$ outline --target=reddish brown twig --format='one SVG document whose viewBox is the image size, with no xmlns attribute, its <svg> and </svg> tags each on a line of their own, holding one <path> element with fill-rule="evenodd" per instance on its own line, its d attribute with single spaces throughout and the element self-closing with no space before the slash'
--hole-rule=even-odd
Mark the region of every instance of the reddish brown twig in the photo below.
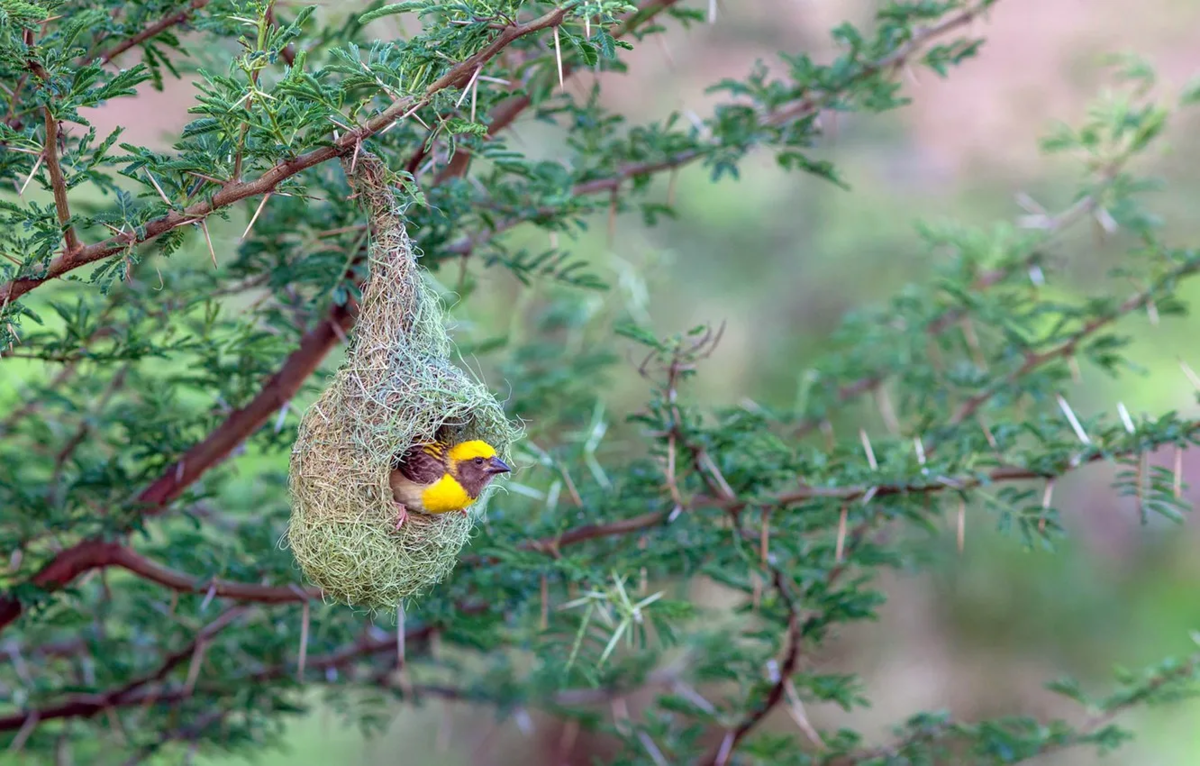
<svg viewBox="0 0 1200 766">
<path fill-rule="evenodd" d="M 74 229 L 69 225 L 70 213 L 67 195 L 67 184 L 63 174 L 58 154 L 59 124 L 48 106 L 42 106 L 46 134 L 45 145 L 42 153 L 50 179 L 57 217 L 64 236 L 65 248 L 64 255 L 72 254 L 79 249 L 80 244 Z M 30 70 L 45 84 L 49 84 L 49 75 L 41 65 L 35 62 L 30 62 Z"/>
<path fill-rule="evenodd" d="M 740 742 L 783 700 L 790 679 L 797 669 L 803 640 L 797 608 L 779 571 L 771 567 L 775 589 L 788 612 L 788 627 L 783 660 L 780 664 L 778 675 L 757 705 L 734 727 L 727 731 L 721 742 L 700 762 L 712 766 L 726 766 Z"/>
<path fill-rule="evenodd" d="M 193 593 L 210 593 L 215 596 L 260 603 L 285 603 L 320 599 L 321 591 L 315 588 L 302 589 L 295 586 L 275 586 L 211 579 L 196 578 L 169 568 L 145 558 L 120 542 L 88 540 L 65 551 L 56 558 L 57 566 L 52 573 L 55 577 L 64 576 L 73 579 L 91 570 L 112 567 L 122 568 L 146 580 L 160 584 L 175 591 Z"/>
<path fill-rule="evenodd" d="M 117 44 L 112 48 L 97 57 L 101 64 L 107 64 L 126 51 L 139 45 L 169 28 L 183 23 L 189 20 L 194 13 L 207 5 L 210 0 L 191 0 L 185 8 L 177 12 L 164 17 L 141 31 Z"/>
</svg>

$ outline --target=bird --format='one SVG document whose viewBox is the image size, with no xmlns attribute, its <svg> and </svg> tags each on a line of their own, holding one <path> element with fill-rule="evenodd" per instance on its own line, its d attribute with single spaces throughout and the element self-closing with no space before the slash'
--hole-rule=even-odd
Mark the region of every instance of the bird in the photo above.
<svg viewBox="0 0 1200 766">
<path fill-rule="evenodd" d="M 497 475 L 511 471 L 510 467 L 499 457 L 495 448 L 481 439 L 453 443 L 440 438 L 430 443 L 414 444 L 395 460 L 390 476 L 390 484 L 398 510 L 397 531 L 401 528 L 411 511 L 429 514 L 438 514 L 457 511 L 467 514 L 467 509 Z"/>
</svg>

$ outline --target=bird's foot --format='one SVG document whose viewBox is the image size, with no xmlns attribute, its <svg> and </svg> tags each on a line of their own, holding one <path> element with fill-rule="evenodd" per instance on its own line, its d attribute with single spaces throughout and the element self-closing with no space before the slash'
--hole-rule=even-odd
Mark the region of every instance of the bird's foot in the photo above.
<svg viewBox="0 0 1200 766">
<path fill-rule="evenodd" d="M 461 508 L 460 511 L 464 516 L 464 517 L 469 515 L 467 508 Z"/>
<path fill-rule="evenodd" d="M 400 530 L 402 526 L 408 517 L 408 510 L 404 504 L 397 502 L 396 504 L 398 512 L 398 519 L 395 528 L 396 530 Z"/>
</svg>

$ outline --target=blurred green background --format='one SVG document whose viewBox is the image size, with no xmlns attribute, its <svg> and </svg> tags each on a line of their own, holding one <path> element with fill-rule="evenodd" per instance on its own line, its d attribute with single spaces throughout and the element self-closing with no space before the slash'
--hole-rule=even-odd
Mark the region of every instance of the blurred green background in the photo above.
<svg viewBox="0 0 1200 766">
<path fill-rule="evenodd" d="M 1057 121 L 1076 122 L 1105 81 L 1104 54 L 1134 50 L 1155 65 L 1168 95 L 1200 71 L 1200 5 L 1192 0 L 1002 0 L 976 31 L 989 39 L 979 56 L 940 80 L 931 73 L 905 74 L 913 105 L 884 117 L 824 117 L 830 135 L 819 153 L 837 164 L 851 191 L 808 177 L 784 174 L 765 155 L 748 164 L 741 179 L 713 185 L 696 169 L 681 173 L 674 187 L 680 218 L 648 230 L 636 216 L 621 217 L 610 237 L 603 220 L 573 246 L 619 289 L 582 298 L 583 310 L 600 311 L 615 300 L 666 333 L 704 322 L 727 322 L 725 339 L 696 381 L 694 393 L 717 405 L 749 400 L 785 405 L 795 398 L 799 381 L 844 313 L 885 299 L 905 283 L 921 280 L 938 254 L 922 251 L 914 226 L 916 220 L 1013 221 L 1023 213 L 1014 196 L 1024 191 L 1050 210 L 1065 209 L 1079 168 L 1040 157 L 1036 141 Z M 968 518 L 965 553 L 958 556 L 951 531 L 930 545 L 928 569 L 891 577 L 881 622 L 858 626 L 808 662 L 863 673 L 873 708 L 853 713 L 854 724 L 873 737 L 918 710 L 947 708 L 964 720 L 1016 711 L 1049 717 L 1068 714 L 1060 699 L 1041 689 L 1044 682 L 1069 672 L 1102 689 L 1114 665 L 1133 667 L 1190 649 L 1189 630 L 1200 629 L 1200 561 L 1195 526 L 1140 525 L 1133 507 L 1108 487 L 1112 469 L 1098 464 L 1055 489 L 1071 538 L 1056 554 L 1024 551 L 1018 539 L 996 534 L 986 510 L 974 507 Z M 714 24 L 645 44 L 631 54 L 631 74 L 602 78 L 609 105 L 637 121 L 683 108 L 705 115 L 712 100 L 703 90 L 722 77 L 743 75 L 759 59 L 774 63 L 773 51 L 803 51 L 831 58 L 827 30 L 843 20 L 863 21 L 877 4 L 868 0 L 725 0 Z M 324 708 L 288 728 L 289 751 L 255 758 L 260 765 L 568 763 L 553 757 L 571 731 L 543 718 L 497 721 L 489 710 L 435 702 L 417 710 L 399 708 L 386 736 L 369 741 Z M 1166 321 L 1154 328 L 1142 317 L 1127 323 L 1138 339 L 1133 356 L 1146 372 L 1113 381 L 1085 368 L 1070 398 L 1077 411 L 1113 410 L 1120 399 L 1134 412 L 1197 411 L 1194 390 L 1179 370 L 1180 357 L 1200 369 L 1200 319 Z M 1138 170 L 1162 175 L 1170 186 L 1154 205 L 1168 221 L 1168 240 L 1181 246 L 1200 242 L 1200 138 L 1182 114 L 1169 129 L 1169 151 Z M 1137 717 L 1138 740 L 1105 762 L 1173 765 L 1200 764 L 1199 703 Z M 113 124 L 130 125 L 123 140 L 153 144 L 186 122 L 191 85 L 177 84 L 93 115 L 102 133 Z M 1067 265 L 1050 288 L 1075 297 L 1100 288 L 1097 276 L 1120 258 L 1120 243 L 1104 242 L 1086 225 L 1063 239 L 1054 255 Z M 506 326 L 517 286 L 498 270 L 489 270 L 467 320 Z M 639 405 L 645 388 L 629 364 L 610 391 L 609 410 L 621 414 Z M 517 145 L 529 149 L 556 136 L 541 126 L 517 123 Z M 217 251 L 234 247 L 244 222 L 234 221 L 212 232 Z M 1046 757 L 1039 764 L 1099 763 L 1095 753 L 1081 751 Z M 808 710 L 817 727 L 847 723 L 840 710 Z M 238 457 L 248 494 L 261 457 Z M 1185 459 L 1187 481 L 1200 486 L 1200 454 Z M 585 74 L 568 86 L 582 93 L 593 77 Z M 207 766 L 249 761 L 198 759 Z M 862 407 L 864 421 L 879 417 L 871 406 Z M 793 726 L 782 714 L 773 725 Z M 45 374 L 30 364 L 23 374 Z"/>
</svg>

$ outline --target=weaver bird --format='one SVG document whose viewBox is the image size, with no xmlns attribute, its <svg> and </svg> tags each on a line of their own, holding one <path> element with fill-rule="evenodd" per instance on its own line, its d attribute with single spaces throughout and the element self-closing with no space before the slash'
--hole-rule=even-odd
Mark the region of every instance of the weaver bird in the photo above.
<svg viewBox="0 0 1200 766">
<path fill-rule="evenodd" d="M 433 443 L 414 445 L 397 459 L 390 475 L 390 483 L 399 513 L 396 529 L 400 529 L 411 510 L 428 514 L 436 514 L 459 511 L 466 515 L 467 509 L 478 497 L 495 476 L 512 470 L 497 455 L 496 450 L 484 441 L 474 440 L 453 444 L 438 440 Z"/>
</svg>

